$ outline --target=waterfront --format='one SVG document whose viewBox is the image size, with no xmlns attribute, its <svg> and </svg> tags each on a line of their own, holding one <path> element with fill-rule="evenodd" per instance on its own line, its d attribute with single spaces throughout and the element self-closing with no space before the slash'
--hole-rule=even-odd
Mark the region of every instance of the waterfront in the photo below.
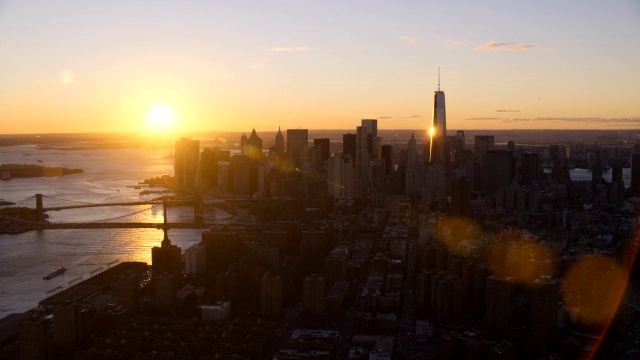
<svg viewBox="0 0 640 360">
<path fill-rule="evenodd" d="M 0 318 L 30 309 L 47 296 L 46 292 L 59 286 L 66 289 L 70 282 L 82 276 L 85 280 L 99 269 L 104 270 L 115 261 L 143 261 L 151 264 L 151 248 L 162 241 L 162 231 L 154 229 L 118 229 L 68 230 L 32 231 L 14 235 L 0 235 Z M 45 166 L 60 166 L 84 169 L 84 173 L 59 177 L 23 178 L 0 182 L 0 199 L 15 202 L 19 205 L 35 207 L 35 199 L 19 204 L 21 200 L 30 198 L 36 193 L 67 200 L 96 203 L 135 201 L 152 199 L 154 195 L 139 195 L 140 189 L 130 188 L 145 178 L 173 173 L 173 159 L 165 157 L 169 150 L 140 148 L 132 149 L 69 150 L 40 150 L 31 145 L 8 147 L 0 147 L 0 163 L 38 164 Z M 56 222 L 74 222 L 103 221 L 139 211 L 135 216 L 138 221 L 156 222 L 162 220 L 162 209 L 157 207 L 152 209 L 147 206 L 119 207 L 74 209 L 50 213 L 50 220 Z M 200 241 L 202 229 L 177 229 L 169 231 L 169 235 L 173 243 L 185 249 Z M 42 280 L 43 276 L 62 266 L 69 270 L 50 280 Z M 227 218 L 226 214 L 217 212 L 215 220 L 223 221 Z M 45 206 L 57 205 L 49 198 L 45 198 Z M 177 212 L 188 213 L 188 209 L 169 209 Z"/>
</svg>

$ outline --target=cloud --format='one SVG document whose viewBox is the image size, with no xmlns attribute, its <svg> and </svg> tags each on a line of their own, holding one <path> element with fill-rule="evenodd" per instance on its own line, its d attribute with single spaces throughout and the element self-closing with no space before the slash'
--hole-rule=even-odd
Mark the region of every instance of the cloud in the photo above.
<svg viewBox="0 0 640 360">
<path fill-rule="evenodd" d="M 407 44 L 413 45 L 417 43 L 418 42 L 417 39 L 411 36 L 407 35 L 404 35 L 399 37 L 400 40 Z"/>
<path fill-rule="evenodd" d="M 473 43 L 474 41 L 475 40 L 466 39 L 458 41 L 457 40 L 447 39 L 449 40 L 445 40 L 444 43 L 446 47 L 453 48 L 463 44 Z"/>
<path fill-rule="evenodd" d="M 488 43 L 478 46 L 473 50 L 478 51 L 482 51 L 486 50 L 493 51 L 502 51 L 500 50 L 509 51 L 515 51 L 528 50 L 536 46 L 534 45 L 520 45 L 513 42 L 509 42 L 497 43 L 493 41 L 488 42 Z"/>
<path fill-rule="evenodd" d="M 635 117 L 617 118 L 556 118 L 552 117 L 544 118 L 521 118 L 505 119 L 506 121 L 511 122 L 526 122 L 547 121 L 568 122 L 599 123 L 606 124 L 617 123 L 640 124 L 640 116 Z"/>
<path fill-rule="evenodd" d="M 515 110 L 509 109 L 498 109 L 500 110 L 496 110 L 496 112 L 520 112 L 520 110 L 519 109 Z"/>
<path fill-rule="evenodd" d="M 316 49 L 310 47 L 304 46 L 300 46 L 298 47 L 272 47 L 268 49 L 268 51 L 279 52 L 285 52 L 304 51 L 311 51 Z"/>
<path fill-rule="evenodd" d="M 391 119 L 394 117 L 388 116 L 381 116 L 377 117 L 377 119 Z"/>
<path fill-rule="evenodd" d="M 476 117 L 474 118 L 466 118 L 463 120 L 474 120 L 472 121 L 479 120 L 503 120 L 502 118 L 488 117 L 482 118 L 484 117 Z"/>
<path fill-rule="evenodd" d="M 423 116 L 416 114 L 412 115 L 408 115 L 398 117 L 400 118 L 418 118 Z"/>
</svg>

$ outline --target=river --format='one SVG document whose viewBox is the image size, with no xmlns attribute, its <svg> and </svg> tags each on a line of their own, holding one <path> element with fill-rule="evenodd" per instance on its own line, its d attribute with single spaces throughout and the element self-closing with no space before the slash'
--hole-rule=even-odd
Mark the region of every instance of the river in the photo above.
<svg viewBox="0 0 640 360">
<path fill-rule="evenodd" d="M 58 287 L 67 288 L 70 282 L 82 277 L 86 279 L 97 272 L 99 268 L 106 270 L 111 262 L 140 261 L 151 263 L 151 247 L 161 244 L 162 231 L 154 229 L 102 229 L 96 230 L 76 229 L 70 230 L 44 230 L 12 235 L 0 235 L 0 318 L 13 313 L 26 311 L 34 307 L 47 296 L 47 291 Z M 32 145 L 0 147 L 0 164 L 13 163 L 85 169 L 84 173 L 48 178 L 18 178 L 0 182 L 0 199 L 14 202 L 24 206 L 35 207 L 34 193 L 45 194 L 44 206 L 72 205 L 68 202 L 51 198 L 93 203 L 121 202 L 146 200 L 159 195 L 139 195 L 140 189 L 131 188 L 143 179 L 166 174 L 173 174 L 173 159 L 164 157 L 170 152 L 165 149 L 152 149 L 40 150 Z M 50 212 L 50 220 L 54 222 L 72 222 L 103 221 L 139 211 L 131 221 L 152 222 L 161 221 L 163 215 L 161 207 L 140 206 L 88 208 Z M 183 250 L 200 241 L 202 230 L 192 229 L 177 229 L 168 231 L 170 239 Z M 57 269 L 62 265 L 68 269 L 65 273 L 50 280 L 43 280 L 43 276 Z M 182 217 L 190 209 L 169 209 L 169 218 L 174 210 Z M 214 215 L 217 220 L 224 221 L 229 215 L 219 212 Z M 28 202 L 20 202 L 29 198 Z"/>
</svg>

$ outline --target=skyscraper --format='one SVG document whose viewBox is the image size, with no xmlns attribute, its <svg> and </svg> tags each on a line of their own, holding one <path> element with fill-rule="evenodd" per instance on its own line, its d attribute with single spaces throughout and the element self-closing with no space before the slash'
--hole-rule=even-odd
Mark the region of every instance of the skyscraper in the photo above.
<svg viewBox="0 0 640 360">
<path fill-rule="evenodd" d="M 192 189 L 195 183 L 194 181 L 196 172 L 199 162 L 199 141 L 185 138 L 175 141 L 174 164 L 174 168 L 177 188 L 183 188 Z"/>
<path fill-rule="evenodd" d="M 278 320 L 282 317 L 283 311 L 283 277 L 280 271 L 274 268 L 267 271 L 260 280 L 260 312 L 262 317 L 269 320 Z"/>
<path fill-rule="evenodd" d="M 361 121 L 361 125 L 367 127 L 367 134 L 372 134 L 370 135 L 374 138 L 378 137 L 377 126 L 377 119 L 362 119 Z"/>
<path fill-rule="evenodd" d="M 393 155 L 393 148 L 389 145 L 382 145 L 381 148 L 381 152 L 382 158 L 385 162 L 385 174 L 390 175 L 394 172 Z"/>
<path fill-rule="evenodd" d="M 495 141 L 493 135 L 475 135 L 474 149 L 475 157 L 479 160 L 480 164 L 484 164 L 484 157 L 487 151 L 493 149 Z"/>
<path fill-rule="evenodd" d="M 285 148 L 285 144 L 284 137 L 281 131 L 280 126 L 276 135 L 275 140 L 275 154 L 279 156 L 284 156 Z"/>
<path fill-rule="evenodd" d="M 361 126 L 366 127 L 367 137 L 367 151 L 371 159 L 375 159 L 379 158 L 380 144 L 381 140 L 378 136 L 377 125 L 377 119 L 361 119 Z"/>
<path fill-rule="evenodd" d="M 433 116 L 430 131 L 430 150 L 429 163 L 436 163 L 445 164 L 446 158 L 446 149 L 445 145 L 446 139 L 446 121 L 445 98 L 444 92 L 440 90 L 440 80 L 438 80 L 438 90 L 434 92 L 434 97 Z"/>
<path fill-rule="evenodd" d="M 640 153 L 634 153 L 631 157 L 631 167 L 630 192 L 631 196 L 636 196 L 640 195 Z"/>
<path fill-rule="evenodd" d="M 322 314 L 325 309 L 325 281 L 323 277 L 316 274 L 312 274 L 304 279 L 303 298 L 303 307 L 315 314 Z"/>
<path fill-rule="evenodd" d="M 74 303 L 56 306 L 53 310 L 53 339 L 54 351 L 56 355 L 66 354 L 74 350 L 76 346 L 80 343 L 82 336 L 82 329 L 79 305 Z"/>
<path fill-rule="evenodd" d="M 509 150 L 488 150 L 485 154 L 485 161 L 482 167 L 482 178 L 483 190 L 489 195 L 493 196 L 495 192 L 510 185 L 513 180 L 514 174 L 514 160 Z"/>
<path fill-rule="evenodd" d="M 557 327 L 558 306 L 559 290 L 560 286 L 558 280 L 550 278 L 540 278 L 535 280 L 535 286 L 531 287 L 529 291 L 530 313 L 530 323 L 532 332 L 542 340 L 544 344 L 548 344 L 554 337 Z"/>
<path fill-rule="evenodd" d="M 303 164 L 307 160 L 308 140 L 308 129 L 287 129 L 287 152 L 288 156 L 294 164 L 295 168 L 302 169 Z"/>
<path fill-rule="evenodd" d="M 353 164 L 353 160 L 350 154 L 342 153 L 338 153 L 330 157 L 328 163 L 328 187 L 329 195 L 333 196 L 335 199 L 342 198 L 349 198 L 354 196 L 353 171 L 354 173 Z"/>
<path fill-rule="evenodd" d="M 260 137 L 259 137 L 256 132 L 254 128 L 249 138 L 247 138 L 244 134 L 241 139 L 241 147 L 242 145 L 241 151 L 242 155 L 245 155 L 254 160 L 262 160 L 262 141 Z"/>
<path fill-rule="evenodd" d="M 47 328 L 47 323 L 44 319 L 37 317 L 33 317 L 20 323 L 18 339 L 19 339 L 20 351 L 20 359 L 52 359 L 51 354 Z"/>
<path fill-rule="evenodd" d="M 353 164 L 355 167 L 356 151 L 356 138 L 357 138 L 356 134 L 348 133 L 347 134 L 343 134 L 343 151 L 342 149 L 343 154 L 347 154 L 351 156 L 352 161 L 353 159 Z"/>
<path fill-rule="evenodd" d="M 154 280 L 160 275 L 166 273 L 172 274 L 181 277 L 183 269 L 182 264 L 181 248 L 176 245 L 172 245 L 168 236 L 167 213 L 166 204 L 163 208 L 164 220 L 164 224 L 163 228 L 164 236 L 160 248 L 156 246 L 152 248 L 152 275 Z"/>
<path fill-rule="evenodd" d="M 501 278 L 494 276 L 486 278 L 486 295 L 485 324 L 493 336 L 502 336 L 512 327 L 515 304 L 515 288 L 511 278 Z"/>
<path fill-rule="evenodd" d="M 367 146 L 367 137 L 368 139 L 367 128 L 364 126 L 358 126 L 356 129 L 356 142 L 355 171 L 356 193 L 359 195 L 365 193 L 369 187 L 368 167 L 370 158 Z"/>
</svg>

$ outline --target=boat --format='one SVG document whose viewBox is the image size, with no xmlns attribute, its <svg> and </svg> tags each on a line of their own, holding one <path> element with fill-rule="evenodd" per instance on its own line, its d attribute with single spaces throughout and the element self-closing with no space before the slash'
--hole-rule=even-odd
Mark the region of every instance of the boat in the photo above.
<svg viewBox="0 0 640 360">
<path fill-rule="evenodd" d="M 61 266 L 59 269 L 43 277 L 43 279 L 48 280 L 53 278 L 63 273 L 67 270 L 64 266 Z"/>
</svg>

